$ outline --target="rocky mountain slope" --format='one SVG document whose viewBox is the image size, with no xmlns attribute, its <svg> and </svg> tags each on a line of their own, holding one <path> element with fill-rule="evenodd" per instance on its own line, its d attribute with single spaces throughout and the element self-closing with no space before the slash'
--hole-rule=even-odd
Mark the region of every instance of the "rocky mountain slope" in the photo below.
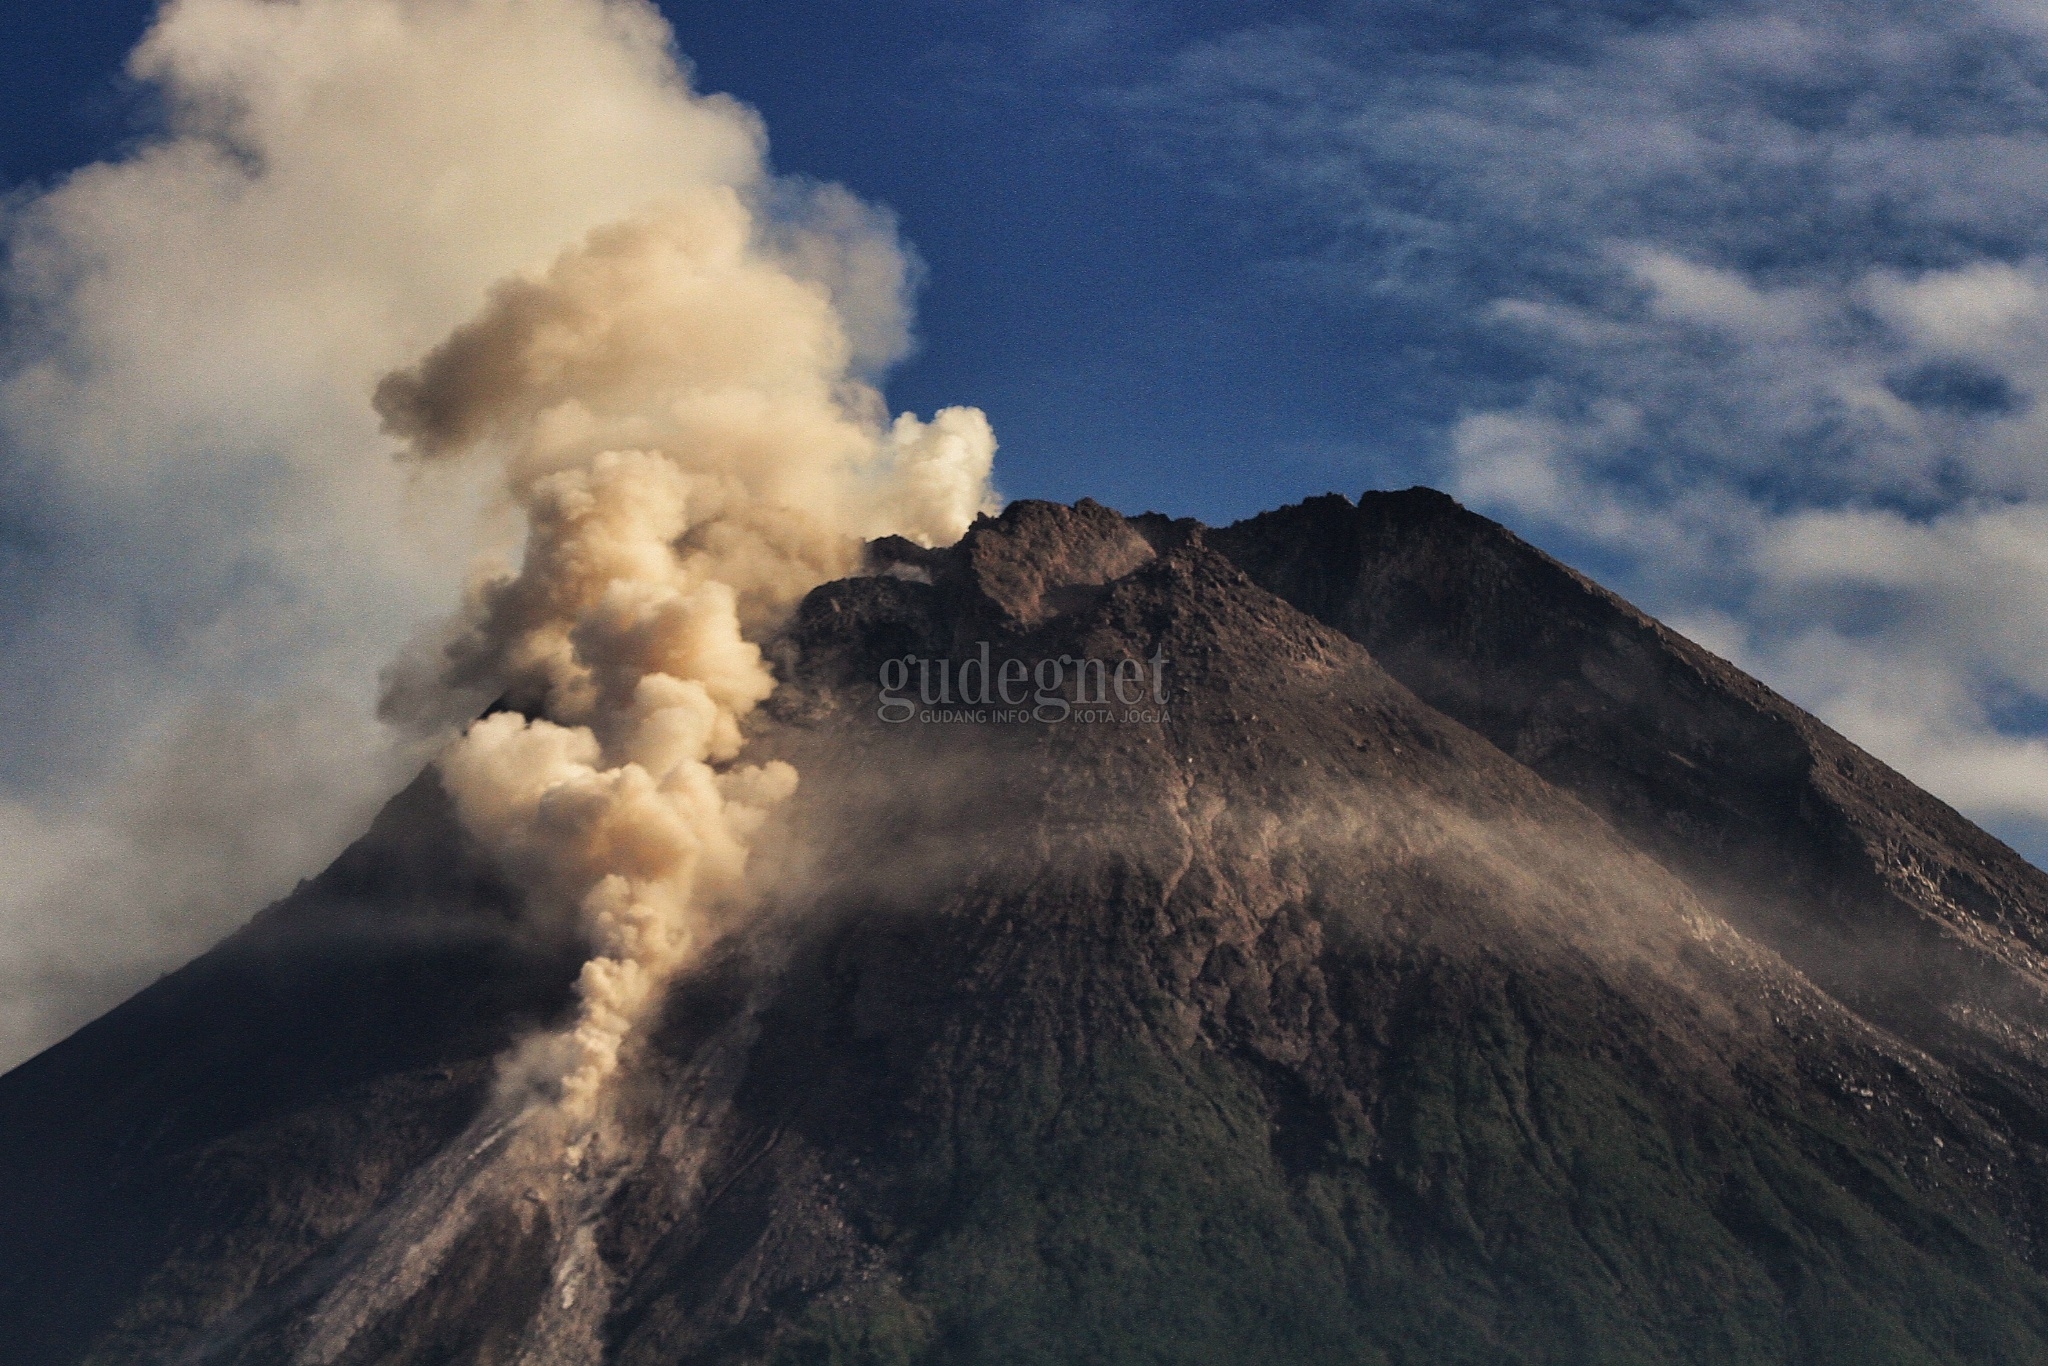
<svg viewBox="0 0 2048 1366">
<path fill-rule="evenodd" d="M 872 574 L 819 588 L 774 648 L 783 682 L 753 743 L 800 770 L 770 907 L 685 981 L 624 1075 L 616 1130 L 571 1150 L 505 1122 L 490 1104 L 494 1057 L 564 1008 L 579 946 L 522 911 L 424 775 L 341 861 L 219 948 L 0 1082 L 0 1318 L 11 1362 L 798 1362 L 1975 1363 L 2048 1361 L 2041 1051 L 2048 878 L 1814 720 L 1489 522 L 1422 490 L 1307 503 L 1220 531 L 1081 505 L 1016 504 L 948 551 L 877 544 Z M 1040 712 L 1038 664 L 1130 663 L 1128 703 Z M 952 700 L 883 720 L 886 663 L 945 661 Z M 962 664 L 1029 668 L 1018 707 L 959 702 Z"/>
</svg>

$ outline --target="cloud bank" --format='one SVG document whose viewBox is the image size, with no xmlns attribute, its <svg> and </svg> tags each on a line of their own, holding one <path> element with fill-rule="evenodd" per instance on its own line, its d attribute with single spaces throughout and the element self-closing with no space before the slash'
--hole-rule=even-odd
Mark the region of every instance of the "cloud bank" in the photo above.
<svg viewBox="0 0 2048 1366">
<path fill-rule="evenodd" d="M 517 309 L 521 280 L 538 281 L 566 245 L 660 205 L 716 192 L 742 208 L 789 283 L 836 316 L 836 361 L 852 386 L 907 350 L 913 268 L 888 216 L 838 189 L 773 178 L 759 120 L 731 99 L 694 93 L 658 12 L 638 0 L 172 0 L 131 59 L 131 73 L 161 95 L 164 129 L 118 160 L 85 168 L 7 207 L 0 344 L 0 469 L 11 509 L 0 528 L 0 587 L 14 606 L 0 622 L 0 705 L 10 742 L 0 766 L 0 860 L 16 873 L 0 896 L 0 1066 L 22 1057 L 212 940 L 331 856 L 423 753 L 390 740 L 375 718 L 380 672 L 401 639 L 444 640 L 437 622 L 469 578 L 478 546 L 513 547 L 519 518 L 484 464 L 398 461 L 370 401 L 380 379 L 411 363 L 484 307 Z M 416 393 L 493 390 L 489 401 L 412 412 L 397 425 L 416 443 L 461 442 L 499 399 L 554 400 L 491 370 L 488 349 L 436 352 L 466 380 Z M 935 460 L 946 444 L 986 439 L 947 420 L 903 429 L 899 445 Z M 941 474 L 929 498 L 953 496 Z"/>
</svg>

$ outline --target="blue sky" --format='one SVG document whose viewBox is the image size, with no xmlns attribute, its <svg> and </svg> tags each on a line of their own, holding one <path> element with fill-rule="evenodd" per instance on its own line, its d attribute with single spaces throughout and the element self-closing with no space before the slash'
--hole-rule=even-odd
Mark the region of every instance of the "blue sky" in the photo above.
<svg viewBox="0 0 2048 1366">
<path fill-rule="evenodd" d="M 1212 149 L 1164 135 L 1132 99 L 1187 45 L 1226 37 L 1259 7 L 1175 4 L 1152 15 L 1075 6 L 913 3 L 890 7 L 664 4 L 702 89 L 733 92 L 765 115 L 778 170 L 837 181 L 894 210 L 929 272 L 918 306 L 921 348 L 887 386 L 897 406 L 922 410 L 968 401 L 988 410 L 1003 437 L 1005 491 L 1015 496 L 1098 499 L 1226 520 L 1305 492 L 1358 488 L 1426 464 L 1428 431 L 1459 404 L 1453 385 L 1430 385 L 1404 321 L 1286 279 L 1299 258 L 1329 247 L 1326 225 L 1252 200 Z M 56 175 L 146 129 L 151 102 L 117 72 L 150 8 L 89 3 L 34 19 L 9 56 L 38 78 L 6 89 L 0 166 L 11 182 Z M 1275 23 L 1299 12 L 1274 6 Z"/>
<path fill-rule="evenodd" d="M 895 409 L 977 404 L 995 423 L 1003 492 L 1227 520 L 1311 494 L 1427 482 L 1450 490 L 1762 676 L 2041 861 L 2048 849 L 2048 20 L 2043 0 L 1493 4 L 1388 0 L 1302 5 L 916 1 L 889 6 L 664 4 L 699 90 L 726 92 L 760 112 L 779 174 L 837 182 L 892 212 L 922 267 L 914 353 L 886 378 Z M 317 434 L 357 421 L 355 389 L 322 390 L 207 305 L 206 270 L 316 282 L 223 296 L 398 318 L 425 342 L 489 283 L 410 245 L 375 266 L 391 295 L 346 299 L 327 261 L 353 240 L 257 233 L 209 265 L 200 173 L 133 169 L 171 119 L 204 144 L 209 113 L 166 111 L 162 65 L 123 75 L 152 7 L 88 1 L 18 9 L 0 32 L 0 180 L 10 187 L 0 505 L 0 715 L 13 738 L 0 762 L 0 845 L 47 872 L 0 917 L 38 946 L 13 979 L 23 1000 L 104 970 L 73 934 L 35 928 L 85 865 L 130 909 L 96 926 L 174 958 L 323 857 L 408 761 L 370 762 L 366 695 L 379 651 L 441 610 L 449 576 L 433 525 L 363 540 L 343 524 L 388 513 L 376 488 L 311 480 Z M 572 164 L 524 190 L 531 221 L 491 225 L 476 260 L 525 261 L 584 230 Z M 186 38 L 187 77 L 218 57 L 223 91 L 279 71 L 317 86 L 319 61 Z M 576 103 L 578 74 L 507 69 L 503 124 Z M 660 178 L 623 164 L 590 172 L 589 213 Z M 336 214 L 374 236 L 377 185 L 340 176 Z M 148 308 L 92 295 L 99 259 L 116 260 Z M 293 0 L 372 15 L 386 0 Z"/>
</svg>

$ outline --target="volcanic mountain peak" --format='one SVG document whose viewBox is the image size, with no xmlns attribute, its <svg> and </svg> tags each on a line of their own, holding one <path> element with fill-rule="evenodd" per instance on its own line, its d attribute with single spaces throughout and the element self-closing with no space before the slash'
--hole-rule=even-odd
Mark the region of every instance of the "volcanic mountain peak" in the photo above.
<svg viewBox="0 0 2048 1366">
<path fill-rule="evenodd" d="M 989 601 L 1027 626 L 1087 601 L 1074 595 L 1121 578 L 1154 557 L 1154 547 L 1120 515 L 1088 499 L 1070 509 L 1056 504 L 1029 501 L 1011 504 L 997 519 L 985 518 L 970 529 L 956 551 L 966 573 Z"/>
<path fill-rule="evenodd" d="M 767 905 L 674 989 L 665 1016 L 627 1060 L 610 1129 L 570 1144 L 494 1110 L 493 1057 L 565 1008 L 578 947 L 522 912 L 426 774 L 339 863 L 214 952 L 0 1082 L 0 1189 L 22 1217 L 0 1229 L 0 1313 L 24 1362 L 1613 1362 L 2032 1362 L 2048 1359 L 2041 874 L 1787 702 L 1441 493 L 1322 498 L 1220 530 L 1081 504 L 1015 503 L 947 549 L 876 542 L 869 575 L 819 587 L 768 649 L 782 679 L 750 742 L 804 775 L 779 823 Z"/>
</svg>

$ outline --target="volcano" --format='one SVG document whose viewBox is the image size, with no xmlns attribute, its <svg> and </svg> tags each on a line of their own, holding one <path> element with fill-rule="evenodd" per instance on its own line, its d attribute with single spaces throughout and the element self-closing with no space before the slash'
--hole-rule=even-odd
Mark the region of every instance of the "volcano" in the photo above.
<svg viewBox="0 0 2048 1366">
<path fill-rule="evenodd" d="M 564 1018 L 585 949 L 574 929 L 538 916 L 463 829 L 430 769 L 331 867 L 204 956 L 0 1080 L 0 1354 L 11 1363 L 1344 1363 L 2043 1363 L 2048 1350 L 2048 876 L 1772 691 L 1446 495 L 1418 490 L 1316 499 L 1222 529 L 1099 507 L 1017 502 L 946 550 L 875 542 L 866 573 L 815 589 L 769 648 L 779 681 L 748 746 L 801 772 L 767 906 L 683 977 L 619 1074 L 612 1129 L 569 1145 L 505 1122 L 493 1080 L 509 1048 Z"/>
</svg>

